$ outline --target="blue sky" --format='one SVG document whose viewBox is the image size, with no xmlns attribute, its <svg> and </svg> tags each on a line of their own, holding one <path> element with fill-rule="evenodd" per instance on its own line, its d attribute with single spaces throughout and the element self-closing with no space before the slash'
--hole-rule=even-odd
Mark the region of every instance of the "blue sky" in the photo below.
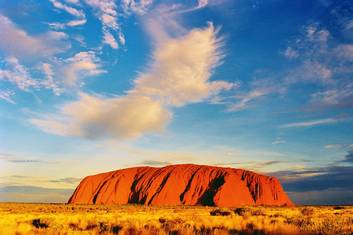
<svg viewBox="0 0 353 235">
<path fill-rule="evenodd" d="M 47 194 L 55 201 L 64 201 L 61 192 L 69 193 L 85 175 L 138 165 L 162 166 L 167 164 L 186 163 L 207 164 L 243 168 L 279 177 L 284 187 L 296 203 L 335 204 L 353 203 L 353 158 L 353 111 L 353 4 L 349 1 L 318 0 L 314 1 L 239 1 L 221 0 L 175 1 L 133 0 L 113 1 L 84 0 L 10 1 L 0 0 L 0 187 L 0 200 L 48 201 Z"/>
</svg>

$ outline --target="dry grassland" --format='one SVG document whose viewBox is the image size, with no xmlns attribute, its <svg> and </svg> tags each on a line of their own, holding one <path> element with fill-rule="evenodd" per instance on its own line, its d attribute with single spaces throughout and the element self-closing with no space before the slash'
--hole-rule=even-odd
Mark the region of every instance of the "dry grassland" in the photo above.
<svg viewBox="0 0 353 235">
<path fill-rule="evenodd" d="M 353 234 L 353 206 L 294 207 L 290 208 L 282 207 L 252 207 L 230 208 L 200 207 L 156 207 L 136 205 L 117 206 L 95 205 L 42 204 L 8 203 L 0 203 L 0 234 L 336 234 Z"/>
</svg>

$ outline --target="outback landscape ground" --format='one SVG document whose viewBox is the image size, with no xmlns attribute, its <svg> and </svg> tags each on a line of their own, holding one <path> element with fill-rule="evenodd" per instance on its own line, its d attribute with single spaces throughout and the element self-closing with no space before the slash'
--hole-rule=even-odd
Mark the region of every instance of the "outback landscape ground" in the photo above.
<svg viewBox="0 0 353 235">
<path fill-rule="evenodd" d="M 53 204 L 5 203 L 0 203 L 0 222 L 1 234 L 338 234 L 353 234 L 353 206 L 309 206 L 287 207 L 249 207 L 227 208 L 190 206 L 169 206 L 159 207 L 155 206 L 127 205 L 122 206 L 114 205 L 87 205 Z"/>
</svg>

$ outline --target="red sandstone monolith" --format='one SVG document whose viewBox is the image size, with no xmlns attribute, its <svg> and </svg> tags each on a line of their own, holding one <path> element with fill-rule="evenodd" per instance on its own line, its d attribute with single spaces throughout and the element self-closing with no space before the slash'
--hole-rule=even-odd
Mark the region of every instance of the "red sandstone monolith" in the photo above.
<svg viewBox="0 0 353 235">
<path fill-rule="evenodd" d="M 253 172 L 240 169 L 188 164 L 183 164 L 179 165 L 172 165 L 160 168 L 152 167 L 137 167 L 118 170 L 86 177 L 82 180 L 69 200 L 69 203 L 82 204 L 129 204 L 127 203 L 150 205 L 207 205 L 225 207 L 231 207 L 247 205 L 260 205 L 291 206 L 293 204 L 283 189 L 278 179 L 274 177 L 265 176 Z"/>
</svg>

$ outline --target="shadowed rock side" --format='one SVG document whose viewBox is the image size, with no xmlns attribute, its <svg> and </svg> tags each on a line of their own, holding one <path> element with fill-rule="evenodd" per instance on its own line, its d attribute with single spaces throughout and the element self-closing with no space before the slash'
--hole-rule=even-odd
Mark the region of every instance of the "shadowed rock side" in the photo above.
<svg viewBox="0 0 353 235">
<path fill-rule="evenodd" d="M 119 170 L 86 177 L 82 180 L 69 200 L 69 203 L 82 204 L 126 204 L 131 203 L 149 205 L 206 205 L 226 207 L 245 205 L 285 205 L 289 206 L 293 204 L 284 191 L 278 180 L 274 177 L 270 177 L 239 169 L 187 164 L 180 165 L 172 165 L 160 168 L 148 167 L 138 167 Z"/>
</svg>

